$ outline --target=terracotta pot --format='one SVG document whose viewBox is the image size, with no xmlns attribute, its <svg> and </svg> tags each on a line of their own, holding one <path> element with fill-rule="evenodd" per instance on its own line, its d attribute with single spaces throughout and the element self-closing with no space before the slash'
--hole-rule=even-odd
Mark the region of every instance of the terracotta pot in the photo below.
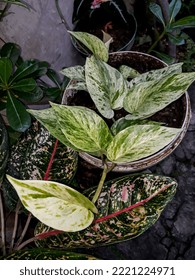
<svg viewBox="0 0 195 280">
<path fill-rule="evenodd" d="M 118 172 L 134 172 L 143 170 L 148 168 L 158 163 L 164 159 L 173 152 L 180 143 L 184 137 L 188 128 L 191 116 L 191 109 L 189 96 L 187 91 L 183 96 L 171 104 L 176 110 L 182 113 L 181 118 L 179 126 L 182 128 L 181 132 L 166 146 L 158 152 L 152 155 L 142 159 L 128 163 L 121 164 L 117 164 L 113 171 Z M 153 69 L 157 69 L 165 67 L 166 65 L 164 62 L 157 58 L 147 54 L 138 52 L 122 52 L 110 53 L 109 64 L 117 68 L 121 65 L 124 64 L 128 65 L 142 73 L 149 71 Z M 102 168 L 102 160 L 83 152 L 79 154 L 84 160 L 93 165 L 97 167 Z M 77 92 L 73 90 L 67 90 L 64 95 L 62 104 L 70 104 L 72 98 Z M 162 113 L 164 109 L 163 108 Z"/>
</svg>

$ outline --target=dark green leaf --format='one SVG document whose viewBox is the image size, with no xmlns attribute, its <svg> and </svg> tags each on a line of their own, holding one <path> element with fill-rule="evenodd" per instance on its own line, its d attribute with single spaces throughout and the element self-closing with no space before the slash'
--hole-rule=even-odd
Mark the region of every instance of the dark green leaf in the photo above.
<svg viewBox="0 0 195 280">
<path fill-rule="evenodd" d="M 8 136 L 6 128 L 3 120 L 0 114 L 0 183 L 1 183 L 4 172 L 4 170 L 6 166 L 8 158 L 9 145 L 8 140 Z"/>
<path fill-rule="evenodd" d="M 9 79 L 12 74 L 13 68 L 11 60 L 8 58 L 0 58 L 0 83 L 4 85 L 7 85 Z"/>
<path fill-rule="evenodd" d="M 177 29 L 193 28 L 195 27 L 195 16 L 189 16 L 185 17 L 176 21 L 170 25 L 170 27 L 172 30 Z"/>
<path fill-rule="evenodd" d="M 61 88 L 61 83 L 62 83 L 61 79 L 59 75 L 56 71 L 52 69 L 48 69 L 46 74 L 51 81 L 59 88 Z"/>
<path fill-rule="evenodd" d="M 37 84 L 36 83 L 34 79 L 32 78 L 25 78 L 27 79 L 23 79 L 11 84 L 10 87 L 13 90 L 15 90 L 23 92 L 29 92 L 33 91 L 36 87 Z"/>
<path fill-rule="evenodd" d="M 8 93 L 7 104 L 6 112 L 7 114 L 7 118 L 11 127 L 15 130 L 19 132 L 24 132 L 30 126 L 31 122 L 31 118 L 29 114 L 23 104 L 19 101 L 10 93 Z"/>
<path fill-rule="evenodd" d="M 49 99 L 50 101 L 54 101 L 55 100 L 60 96 L 62 92 L 59 88 L 53 88 L 55 87 L 46 89 L 45 94 Z"/>
<path fill-rule="evenodd" d="M 151 52 L 155 54 L 154 55 L 162 60 L 167 64 L 171 64 L 174 63 L 175 59 L 172 57 L 164 53 L 159 52 L 155 50 L 154 50 Z"/>
<path fill-rule="evenodd" d="M 149 174 L 131 174 L 105 183 L 97 203 L 99 214 L 93 224 L 86 229 L 77 233 L 64 233 L 53 236 L 46 239 L 40 240 L 41 236 L 39 238 L 35 243 L 40 247 L 73 248 L 94 247 L 111 244 L 131 239 L 137 237 L 154 224 L 158 220 L 159 216 L 165 207 L 171 200 L 175 194 L 177 185 L 176 181 L 168 177 Z M 52 229 L 42 224 L 39 223 L 35 231 L 35 235 L 52 230 Z M 96 188 L 91 188 L 84 193 L 91 199 L 93 196 Z M 110 217 L 107 215 L 115 213 L 115 216 Z M 103 217 L 105 220 L 100 221 Z M 123 213 L 119 212 L 123 209 Z"/>
<path fill-rule="evenodd" d="M 172 23 L 172 22 L 175 18 L 176 16 L 179 12 L 181 8 L 182 4 L 181 0 L 172 0 L 169 5 L 169 9 L 170 23 Z"/>
<path fill-rule="evenodd" d="M 174 36 L 173 34 L 169 33 L 167 34 L 169 39 L 173 44 L 177 45 L 181 45 L 185 44 L 185 40 L 180 36 Z"/>
<path fill-rule="evenodd" d="M 37 248 L 33 248 L 33 249 L 20 250 L 0 258 L 2 260 L 94 260 L 98 259 L 90 255 L 79 253 L 65 251 L 59 250 L 43 249 L 42 247 L 41 249 Z"/>
<path fill-rule="evenodd" d="M 18 97 L 19 98 L 28 101 L 26 102 L 30 102 L 32 103 L 40 101 L 43 97 L 43 90 L 39 87 L 36 85 L 36 86 L 33 90 L 33 91 L 28 92 L 24 92 L 20 91 L 20 92 L 15 90 L 14 92 Z"/>
<path fill-rule="evenodd" d="M 21 54 L 21 50 L 20 46 L 14 43 L 5 43 L 1 49 L 0 54 L 1 57 L 7 57 L 12 61 L 13 65 L 15 65 L 17 61 Z"/>
<path fill-rule="evenodd" d="M 150 3 L 149 6 L 150 11 L 160 20 L 164 27 L 165 27 L 166 24 L 165 23 L 161 7 L 159 7 L 161 6 L 155 3 Z"/>
</svg>

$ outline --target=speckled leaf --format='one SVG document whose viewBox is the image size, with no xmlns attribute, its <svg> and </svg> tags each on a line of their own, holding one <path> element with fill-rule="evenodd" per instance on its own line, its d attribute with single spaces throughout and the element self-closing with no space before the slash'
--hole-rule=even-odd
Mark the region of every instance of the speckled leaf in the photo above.
<svg viewBox="0 0 195 280">
<path fill-rule="evenodd" d="M 132 79 L 139 76 L 140 74 L 138 71 L 126 65 L 121 65 L 119 69 L 119 70 L 125 79 Z"/>
<path fill-rule="evenodd" d="M 78 81 L 73 83 L 72 82 L 68 84 L 70 85 L 67 86 L 67 89 L 77 90 L 81 91 L 79 90 L 88 91 L 86 84 L 87 83 L 82 81 Z"/>
<path fill-rule="evenodd" d="M 69 31 L 69 32 L 71 35 L 72 36 L 83 44 L 92 52 L 94 56 L 106 62 L 108 61 L 108 50 L 106 46 L 100 39 L 93 35 L 85 32 L 73 32 Z"/>
<path fill-rule="evenodd" d="M 56 229 L 65 231 L 69 232 L 73 232 L 82 230 L 89 226 L 92 222 L 94 218 L 94 214 L 92 213 L 97 213 L 97 209 L 91 201 L 83 195 L 77 191 L 65 185 L 55 182 L 51 181 L 31 180 L 18 180 L 8 175 L 7 174 L 7 178 L 16 190 L 19 197 L 22 203 L 28 211 L 29 211 L 38 219 L 45 224 Z"/>
<path fill-rule="evenodd" d="M 151 70 L 151 71 L 144 73 L 136 77 L 129 83 L 129 87 L 131 87 L 134 85 L 144 82 L 152 81 L 156 81 L 156 82 L 164 77 L 168 75 L 174 74 L 178 74 L 182 73 L 182 64 L 184 63 L 176 63 L 160 69 Z"/>
<path fill-rule="evenodd" d="M 1 183 L 3 175 L 4 175 L 4 170 L 6 166 L 8 158 L 9 150 L 8 136 L 7 131 L 2 118 L 0 114 L 0 183 Z"/>
<path fill-rule="evenodd" d="M 93 247 L 107 245 L 131 239 L 140 235 L 157 221 L 161 213 L 167 204 L 173 197 L 176 191 L 177 183 L 172 178 L 150 174 L 135 174 L 133 175 L 128 175 L 105 183 L 97 203 L 97 208 L 99 209 L 99 213 L 93 225 L 92 225 L 83 231 L 78 233 L 63 233 L 40 240 L 41 236 L 37 238 L 36 244 L 41 247 L 74 248 Z M 46 232 L 53 230 L 42 224 L 40 222 L 35 230 L 35 235 L 42 233 L 46 234 Z M 92 188 L 84 193 L 90 198 L 94 196 L 95 188 Z M 108 215 L 118 212 L 117 216 L 108 218 L 110 217 Z M 104 217 L 107 216 L 106 220 L 102 221 L 100 220 Z M 119 213 L 123 208 L 124 212 L 120 214 Z"/>
<path fill-rule="evenodd" d="M 72 80 L 81 81 L 85 81 L 85 76 L 84 67 L 79 65 L 77 66 L 67 68 L 63 68 L 65 69 L 61 70 L 61 73 Z"/>
<path fill-rule="evenodd" d="M 54 109 L 56 114 L 59 121 L 60 127 L 66 138 L 72 145 L 76 147 L 77 150 L 83 151 L 97 155 L 101 155 L 105 152 L 108 145 L 112 139 L 112 136 L 107 125 L 103 119 L 97 114 L 92 110 L 85 107 L 75 106 L 66 106 L 62 105 L 52 104 L 52 108 Z"/>
<path fill-rule="evenodd" d="M 185 73 L 162 76 L 161 79 L 159 77 L 157 80 L 144 82 L 133 86 L 130 88 L 124 100 L 124 109 L 128 112 L 133 115 L 133 118 L 142 118 L 140 119 L 146 118 L 152 115 L 161 110 L 167 106 L 174 101 L 181 97 L 195 79 L 195 73 L 191 72 L 192 73 Z"/>
<path fill-rule="evenodd" d="M 98 259 L 93 256 L 85 254 L 72 252 L 65 251 L 59 250 L 54 250 L 46 248 L 34 248 L 32 249 L 28 249 L 16 251 L 15 252 L 3 257 L 0 257 L 1 260 L 95 260 Z"/>
<path fill-rule="evenodd" d="M 123 106 L 123 101 L 128 91 L 126 81 L 118 70 L 101 61 L 96 59 L 92 56 L 86 60 L 85 68 L 86 78 L 86 84 L 90 95 L 100 113 L 106 118 L 110 119 L 115 115 L 113 109 L 121 109 Z"/>
<path fill-rule="evenodd" d="M 6 173 L 17 178 L 27 180 L 41 180 L 44 178 L 52 153 L 54 149 L 55 142 L 55 138 L 38 122 L 34 122 L 28 131 L 20 137 L 18 141 L 11 149 L 8 163 Z M 73 178 L 75 174 L 77 168 L 78 156 L 76 152 L 60 143 L 58 143 L 56 151 L 52 165 L 50 171 L 48 175 L 49 179 L 67 184 L 69 184 Z M 15 192 L 13 188 L 5 178 L 3 185 L 3 191 L 5 199 L 7 205 L 10 209 L 14 209 L 17 203 L 18 197 Z"/>
<path fill-rule="evenodd" d="M 113 140 L 110 144 L 107 149 L 107 158 L 111 161 L 117 163 L 124 163 L 134 161 L 151 155 L 157 152 L 170 143 L 176 136 L 181 130 L 180 129 L 165 127 L 157 125 L 153 125 L 133 125 L 123 130 L 116 135 Z"/>
<path fill-rule="evenodd" d="M 162 125 L 162 123 L 149 120 L 131 120 L 125 119 L 125 117 L 121 118 L 114 122 L 110 129 L 111 129 L 113 135 L 119 134 L 118 133 L 126 128 L 131 126 L 134 125 L 143 125 L 147 124 L 160 125 L 158 126 Z"/>
</svg>

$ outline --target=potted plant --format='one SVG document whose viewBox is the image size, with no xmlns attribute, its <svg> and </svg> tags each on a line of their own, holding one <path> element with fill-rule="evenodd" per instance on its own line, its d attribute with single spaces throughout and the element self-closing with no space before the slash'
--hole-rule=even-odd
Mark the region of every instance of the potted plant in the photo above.
<svg viewBox="0 0 195 280">
<path fill-rule="evenodd" d="M 74 31 L 78 31 L 87 32 L 92 34 L 98 37 L 106 43 L 110 44 L 110 51 L 130 50 L 134 42 L 137 29 L 137 24 L 134 15 L 128 12 L 124 3 L 123 0 L 83 0 L 75 0 L 74 4 L 72 20 L 73 24 L 75 24 Z M 83 55 L 88 55 L 88 51 L 85 46 L 81 44 L 74 37 L 72 41 L 77 50 L 80 51 Z"/>
<path fill-rule="evenodd" d="M 48 180 L 19 180 L 7 175 L 8 180 L 15 188 L 24 206 L 36 217 L 42 222 L 36 228 L 36 235 L 33 239 L 40 246 L 73 248 L 97 246 L 122 241 L 138 236 L 157 220 L 161 212 L 174 195 L 176 190 L 177 184 L 175 180 L 167 177 L 150 174 L 131 174 L 105 183 L 107 174 L 119 163 L 131 162 L 152 155 L 171 143 L 183 129 L 165 126 L 161 123 L 146 119 L 181 97 L 195 78 L 195 73 L 182 73 L 180 63 L 141 74 L 127 65 L 120 68 L 120 72 L 107 63 L 109 57 L 108 51 L 102 41 L 92 35 L 84 33 L 75 33 L 71 33 L 91 50 L 94 55 L 87 58 L 85 67 L 77 66 L 61 71 L 67 76 L 75 80 L 75 84 L 70 84 L 68 88 L 87 89 L 97 109 L 98 114 L 94 110 L 81 106 L 51 104 L 51 108 L 39 111 L 29 110 L 50 132 L 54 137 L 67 146 L 78 152 L 86 152 L 102 159 L 103 171 L 98 186 L 81 193 L 66 185 Z M 122 119 L 114 120 L 115 111 L 124 108 L 127 113 Z M 105 119 L 113 120 L 113 124 L 109 127 Z M 45 241 L 45 237 L 51 237 Z M 55 234 L 59 234 L 56 239 Z"/>
</svg>

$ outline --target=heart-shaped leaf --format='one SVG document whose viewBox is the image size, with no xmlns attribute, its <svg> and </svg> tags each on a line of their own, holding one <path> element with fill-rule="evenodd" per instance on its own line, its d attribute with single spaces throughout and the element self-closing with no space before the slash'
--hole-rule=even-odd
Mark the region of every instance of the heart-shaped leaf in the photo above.
<svg viewBox="0 0 195 280">
<path fill-rule="evenodd" d="M 111 244 L 131 239 L 137 237 L 154 224 L 158 219 L 161 213 L 167 204 L 173 197 L 176 191 L 177 184 L 176 181 L 168 177 L 149 174 L 136 174 L 132 175 L 128 175 L 105 183 L 99 198 L 97 202 L 97 206 L 99 213 L 96 219 L 92 225 L 83 231 L 78 233 L 62 233 L 52 237 L 52 230 L 43 224 L 39 223 L 35 230 L 35 234 L 37 238 L 36 244 L 41 247 L 73 248 L 94 247 Z M 91 188 L 84 193 L 90 198 L 93 197 L 96 188 Z M 43 240 L 47 236 L 51 236 Z M 43 232 L 43 238 L 41 235 Z"/>
<path fill-rule="evenodd" d="M 108 50 L 106 46 L 100 39 L 93 35 L 85 32 L 73 32 L 69 31 L 69 32 L 71 35 L 72 36 L 83 44 L 92 52 L 95 57 L 100 59 L 103 61 L 107 62 L 108 60 L 109 55 L 108 54 Z"/>
<path fill-rule="evenodd" d="M 157 152 L 171 142 L 181 130 L 179 129 L 166 127 L 155 125 L 147 124 L 149 125 L 133 125 L 123 130 L 116 135 L 113 140 L 110 144 L 107 149 L 107 158 L 111 161 L 117 163 L 124 163 L 134 161 L 151 155 Z"/>
<path fill-rule="evenodd" d="M 98 259 L 90 255 L 79 253 L 65 251 L 59 250 L 53 250 L 45 248 L 34 248 L 32 249 L 20 250 L 0 258 L 2 260 L 94 260 Z"/>
<path fill-rule="evenodd" d="M 85 107 L 75 106 L 66 106 L 62 105 L 52 104 L 52 108 L 53 108 L 56 114 L 61 130 L 64 134 L 67 140 L 79 151 L 83 151 L 98 155 L 102 155 L 105 152 L 108 145 L 112 139 L 112 136 L 107 125 L 103 119 L 97 114 L 92 110 Z"/>
<path fill-rule="evenodd" d="M 90 200 L 80 193 L 73 189 L 65 185 L 58 183 L 50 181 L 30 180 L 18 180 L 8 175 L 7 174 L 7 178 L 13 186 L 17 192 L 23 205 L 24 205 L 27 210 L 31 212 L 34 216 L 47 225 L 52 227 L 56 229 L 71 232 L 80 231 L 84 229 L 89 226 L 92 222 L 94 218 L 94 214 L 92 213 L 97 213 L 97 210 L 95 206 Z"/>
<path fill-rule="evenodd" d="M 123 106 L 123 101 L 128 91 L 127 86 L 126 80 L 124 79 L 122 74 L 116 69 L 101 61 L 92 56 L 93 57 L 87 58 L 85 67 L 86 83 L 89 93 L 97 108 L 101 114 L 105 117 L 109 119 L 113 117 L 114 113 L 113 109 L 121 109 Z"/>
<path fill-rule="evenodd" d="M 69 79 L 79 81 L 85 81 L 85 74 L 84 67 L 79 65 L 77 66 L 71 67 L 62 69 L 61 72 L 61 73 L 69 78 Z"/>
<path fill-rule="evenodd" d="M 26 109 L 22 103 L 16 99 L 14 95 L 8 92 L 7 102 L 7 106 L 6 110 L 7 118 L 11 127 L 15 130 L 19 132 L 23 132 L 30 127 L 31 122 L 31 118 L 29 113 L 26 110 Z"/>
<path fill-rule="evenodd" d="M 185 73 L 162 76 L 160 80 L 158 77 L 157 81 L 153 80 L 154 81 L 149 81 L 138 84 L 136 84 L 130 88 L 124 100 L 124 108 L 127 112 L 131 113 L 134 117 L 143 119 L 148 117 L 163 109 L 171 103 L 181 97 L 195 79 L 195 73 L 191 72 L 192 73 Z"/>
<path fill-rule="evenodd" d="M 7 85 L 9 79 L 12 74 L 13 68 L 11 60 L 9 58 L 3 57 L 4 58 L 0 58 L 0 84 Z"/>
</svg>

